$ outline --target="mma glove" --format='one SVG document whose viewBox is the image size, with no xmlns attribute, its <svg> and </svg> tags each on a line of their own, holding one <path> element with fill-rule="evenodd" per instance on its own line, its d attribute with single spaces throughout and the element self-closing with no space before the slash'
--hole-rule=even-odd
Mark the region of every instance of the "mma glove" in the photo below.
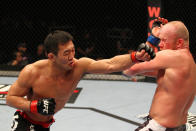
<svg viewBox="0 0 196 131">
<path fill-rule="evenodd" d="M 158 17 L 160 18 L 155 19 L 155 20 L 152 25 L 151 31 L 151 35 L 147 38 L 147 41 L 153 45 L 153 46 L 158 47 L 158 45 L 160 41 L 160 39 L 153 34 L 152 31 L 155 27 L 161 27 L 161 25 L 163 25 L 167 23 L 168 22 L 167 19 L 165 19 Z"/>
<path fill-rule="evenodd" d="M 151 59 L 154 59 L 156 55 L 155 54 L 154 49 L 148 45 L 144 43 L 143 43 L 139 45 L 138 50 L 138 51 L 145 50 L 145 52 L 147 52 L 150 56 Z"/>
<path fill-rule="evenodd" d="M 145 50 L 145 52 L 149 54 L 151 59 L 155 58 L 155 56 L 156 56 L 153 48 L 148 45 L 144 43 L 143 43 L 139 45 L 138 49 L 139 53 L 141 50 Z M 144 62 L 142 61 L 137 59 L 136 56 L 136 51 L 132 51 L 134 52 L 131 52 L 131 58 L 132 62 Z"/>
<path fill-rule="evenodd" d="M 31 101 L 30 106 L 30 111 L 33 113 L 39 113 L 43 115 L 53 115 L 54 113 L 56 103 L 55 102 L 54 98 L 46 98 L 44 99 L 43 99 Z"/>
</svg>

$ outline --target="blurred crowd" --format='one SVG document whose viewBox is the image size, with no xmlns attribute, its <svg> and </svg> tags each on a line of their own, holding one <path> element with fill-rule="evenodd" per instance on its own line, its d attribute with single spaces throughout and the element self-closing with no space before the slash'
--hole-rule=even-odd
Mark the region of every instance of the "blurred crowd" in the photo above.
<svg viewBox="0 0 196 131">
<path fill-rule="evenodd" d="M 45 53 L 44 46 L 43 44 L 39 44 L 36 49 L 36 52 L 30 53 L 28 52 L 26 43 L 20 43 L 16 46 L 18 47 L 12 52 L 12 58 L 7 64 L 7 65 L 16 66 L 24 66 L 26 65 L 42 59 L 46 59 Z"/>
<path fill-rule="evenodd" d="M 76 52 L 76 58 L 87 57 L 97 60 L 103 59 L 107 57 L 111 57 L 115 55 L 119 55 L 129 53 L 131 50 L 129 44 L 130 46 L 130 41 L 128 40 L 132 39 L 127 35 L 127 31 L 125 30 L 119 30 L 115 35 L 113 34 L 108 33 L 108 40 L 106 40 L 110 42 L 110 46 L 106 45 L 100 43 L 98 39 L 93 33 L 93 32 L 88 30 L 84 30 L 81 35 L 78 35 L 81 37 L 76 37 L 75 41 L 74 41 L 76 48 L 75 46 Z M 32 49 L 31 50 L 31 45 L 27 45 L 29 44 L 25 42 L 21 42 L 17 44 L 16 48 L 14 48 L 11 55 L 12 55 L 11 59 L 7 62 L 7 65 L 16 66 L 24 66 L 39 60 L 46 59 L 47 57 L 45 54 L 44 44 L 41 43 L 37 45 L 36 50 Z M 108 56 L 107 55 L 103 50 L 107 50 L 110 52 Z"/>
<path fill-rule="evenodd" d="M 5 17 L 1 19 L 0 24 L 2 28 L 2 44 L 0 53 L 1 55 L 1 59 L 0 64 L 5 64 L 13 66 L 23 66 L 34 62 L 42 59 L 46 59 L 43 41 L 49 31 L 55 30 L 57 29 L 67 31 L 74 36 L 74 41 L 76 53 L 76 58 L 87 57 L 97 60 L 111 57 L 115 55 L 119 55 L 123 54 L 128 53 L 140 43 L 133 43 L 132 36 L 132 30 L 128 28 L 112 28 L 102 29 L 102 33 L 99 29 L 93 28 L 80 28 L 68 25 L 59 26 L 62 24 L 52 21 L 47 23 L 41 20 L 34 21 L 29 19 L 25 16 L 20 15 L 19 17 Z M 7 54 L 4 57 L 3 54 Z"/>
</svg>

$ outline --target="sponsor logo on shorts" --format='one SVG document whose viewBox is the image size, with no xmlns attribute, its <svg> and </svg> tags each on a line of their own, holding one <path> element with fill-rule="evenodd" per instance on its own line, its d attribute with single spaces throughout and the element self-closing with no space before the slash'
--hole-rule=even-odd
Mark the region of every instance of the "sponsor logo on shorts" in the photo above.
<svg viewBox="0 0 196 131">
<path fill-rule="evenodd" d="M 196 129 L 196 114 L 190 113 L 189 111 L 187 119 L 187 125 L 186 123 L 187 129 L 187 131 L 192 131 L 190 130 Z"/>
</svg>

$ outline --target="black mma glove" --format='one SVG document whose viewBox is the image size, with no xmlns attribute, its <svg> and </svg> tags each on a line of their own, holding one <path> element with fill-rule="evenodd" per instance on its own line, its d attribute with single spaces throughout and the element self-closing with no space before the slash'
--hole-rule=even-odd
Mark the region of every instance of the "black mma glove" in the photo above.
<svg viewBox="0 0 196 131">
<path fill-rule="evenodd" d="M 161 27 L 161 25 L 166 25 L 164 24 L 168 23 L 168 20 L 163 18 L 157 17 L 159 18 L 155 19 L 152 25 L 151 32 L 153 28 L 156 27 Z"/>
<path fill-rule="evenodd" d="M 145 52 L 147 52 L 150 56 L 151 59 L 155 58 L 155 56 L 156 56 L 153 48 L 148 45 L 144 43 L 143 43 L 139 45 L 138 50 L 138 51 L 145 50 Z"/>
<path fill-rule="evenodd" d="M 161 23 L 163 26 L 163 22 L 158 20 L 157 18 L 153 23 L 152 25 L 151 31 L 152 31 L 153 28 L 156 27 L 161 27 Z M 152 33 L 153 32 L 151 32 L 151 33 Z"/>
<path fill-rule="evenodd" d="M 151 34 L 147 39 L 147 41 L 151 44 L 156 47 L 158 47 L 159 41 L 160 43 L 160 39 L 156 36 L 154 36 L 156 35 L 152 33 L 153 32 L 153 28 L 157 27 L 161 27 L 161 25 L 163 25 L 169 22 L 168 21 L 168 20 L 163 18 L 157 17 L 159 18 L 155 19 L 152 25 L 151 31 Z"/>
<path fill-rule="evenodd" d="M 39 113 L 43 115 L 53 115 L 54 113 L 56 103 L 55 102 L 54 98 L 46 98 L 44 99 L 43 99 L 31 101 L 30 107 L 30 111 L 34 113 Z"/>
<path fill-rule="evenodd" d="M 143 43 L 139 45 L 138 48 L 139 53 L 141 50 L 145 50 L 145 52 L 147 52 L 150 56 L 151 60 L 152 59 L 156 56 L 153 48 L 148 45 L 144 43 Z M 131 58 L 132 62 L 136 63 L 137 62 L 144 62 L 142 60 L 138 60 L 136 57 L 136 51 L 132 51 L 134 52 L 131 52 Z"/>
</svg>

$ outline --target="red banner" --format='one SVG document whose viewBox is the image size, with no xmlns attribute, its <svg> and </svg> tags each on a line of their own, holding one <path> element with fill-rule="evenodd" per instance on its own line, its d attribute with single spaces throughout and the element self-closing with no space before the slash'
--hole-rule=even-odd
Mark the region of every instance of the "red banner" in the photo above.
<svg viewBox="0 0 196 131">
<path fill-rule="evenodd" d="M 148 7 L 147 5 L 148 13 L 148 30 L 147 28 L 148 32 L 148 37 L 150 35 L 150 31 L 152 27 L 152 23 L 153 23 L 155 18 L 160 17 L 162 17 L 161 6 L 161 0 L 148 0 Z"/>
</svg>

